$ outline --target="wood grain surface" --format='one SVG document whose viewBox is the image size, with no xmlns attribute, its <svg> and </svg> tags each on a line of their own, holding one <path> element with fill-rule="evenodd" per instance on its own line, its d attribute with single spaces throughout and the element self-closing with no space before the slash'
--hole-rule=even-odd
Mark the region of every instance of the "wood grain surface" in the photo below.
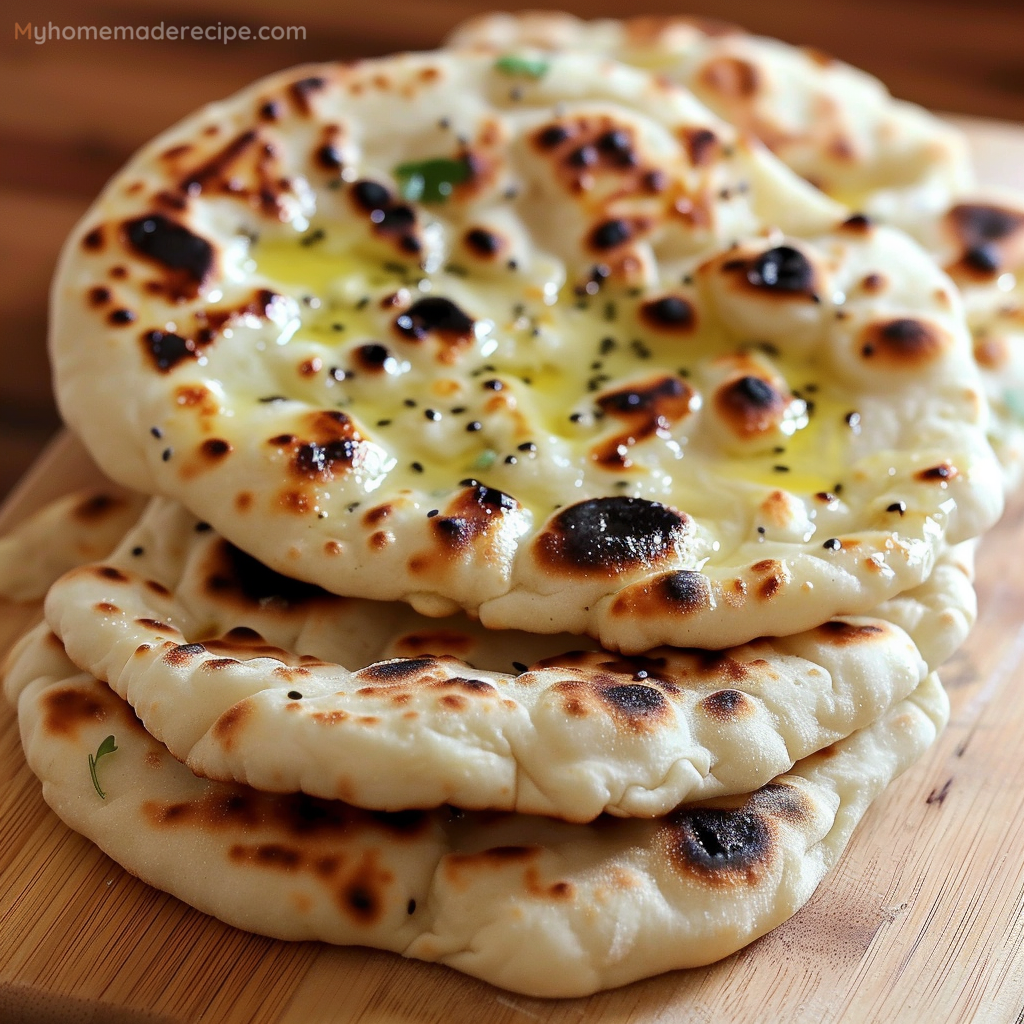
<svg viewBox="0 0 1024 1024">
<path fill-rule="evenodd" d="M 58 426 L 45 352 L 47 288 L 62 240 L 110 175 L 144 142 L 203 103 L 222 98 L 263 74 L 306 61 L 370 56 L 402 49 L 434 47 L 458 21 L 496 6 L 486 0 L 390 0 L 385 9 L 371 3 L 323 3 L 307 0 L 51 0 L 46 4 L 15 4 L 0 34 L 0 305 L 5 327 L 0 336 L 0 496 L 5 495 Z M 1024 1 L 1013 0 L 773 0 L 769 5 L 748 0 L 647 0 L 639 7 L 617 0 L 568 0 L 558 6 L 588 16 L 689 13 L 734 22 L 752 31 L 819 48 L 879 75 L 896 94 L 934 109 L 1024 122 Z M 79 26 L 149 28 L 159 25 L 296 27 L 305 30 L 304 40 L 223 44 L 217 41 L 55 40 L 39 43 L 19 30 L 31 25 L 34 33 Z"/>
</svg>

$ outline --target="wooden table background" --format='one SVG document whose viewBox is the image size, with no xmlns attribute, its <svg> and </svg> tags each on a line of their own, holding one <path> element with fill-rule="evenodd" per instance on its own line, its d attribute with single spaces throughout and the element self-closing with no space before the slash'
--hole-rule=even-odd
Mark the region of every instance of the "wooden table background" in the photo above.
<svg viewBox="0 0 1024 1024">
<path fill-rule="evenodd" d="M 139 145 L 204 102 L 220 98 L 262 74 L 303 61 L 362 56 L 434 46 L 459 20 L 492 7 L 486 0 L 393 0 L 388 3 L 257 0 L 30 0 L 10 9 L 0 35 L 0 298 L 5 330 L 0 331 L 0 498 L 7 492 L 57 427 L 45 355 L 46 291 L 61 241 L 105 181 Z M 588 16 L 689 12 L 736 22 L 756 31 L 825 50 L 880 75 L 896 94 L 939 110 L 1024 122 L 1024 0 L 698 0 L 688 5 L 682 0 L 571 0 L 560 6 Z M 40 46 L 17 34 L 16 26 L 154 25 L 166 24 L 305 26 L 305 42 L 50 41 Z"/>
</svg>

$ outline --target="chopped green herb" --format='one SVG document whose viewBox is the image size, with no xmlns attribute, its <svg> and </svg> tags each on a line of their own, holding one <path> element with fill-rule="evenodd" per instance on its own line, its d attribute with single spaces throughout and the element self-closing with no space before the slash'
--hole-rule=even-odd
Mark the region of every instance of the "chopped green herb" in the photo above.
<svg viewBox="0 0 1024 1024">
<path fill-rule="evenodd" d="M 433 158 L 422 161 L 402 163 L 396 167 L 394 172 L 398 180 L 401 195 L 406 201 L 413 202 L 420 201 L 430 203 L 444 202 L 451 194 L 455 185 L 468 181 L 473 175 L 467 159 Z"/>
<path fill-rule="evenodd" d="M 539 58 L 530 58 L 511 55 L 506 55 L 495 61 L 494 69 L 508 76 L 522 76 L 535 79 L 539 79 L 544 76 L 550 67 L 550 62 Z"/>
<path fill-rule="evenodd" d="M 497 457 L 497 452 L 491 449 L 487 449 L 479 455 L 472 465 L 473 470 L 482 470 L 489 469 L 493 464 Z"/>
<path fill-rule="evenodd" d="M 115 751 L 118 749 L 115 743 L 115 736 L 109 735 L 102 741 L 95 754 L 88 754 L 88 760 L 89 768 L 93 784 L 97 792 L 102 799 L 105 799 L 105 794 L 99 784 L 97 774 L 97 763 L 102 757 Z"/>
</svg>

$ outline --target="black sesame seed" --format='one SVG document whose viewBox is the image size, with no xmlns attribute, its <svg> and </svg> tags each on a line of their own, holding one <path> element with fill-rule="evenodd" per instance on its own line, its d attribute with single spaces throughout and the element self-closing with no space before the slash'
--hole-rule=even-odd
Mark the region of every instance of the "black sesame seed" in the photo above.
<svg viewBox="0 0 1024 1024">
<path fill-rule="evenodd" d="M 339 150 L 334 146 L 330 144 L 325 144 L 319 148 L 316 155 L 318 160 L 323 167 L 332 170 L 336 170 L 342 168 L 342 159 Z"/>
<path fill-rule="evenodd" d="M 168 461 L 172 458 L 173 454 L 173 449 L 167 448 L 162 451 L 161 457 L 164 462 Z"/>
<path fill-rule="evenodd" d="M 504 458 L 504 463 L 508 465 L 513 465 L 517 464 L 517 460 L 516 456 L 510 454 Z"/>
<path fill-rule="evenodd" d="M 414 472 L 421 473 L 424 471 L 422 464 L 417 461 L 415 461 L 410 464 L 410 467 Z"/>
<path fill-rule="evenodd" d="M 490 390 L 499 391 L 503 389 L 504 385 L 502 381 L 498 379 L 490 379 L 483 382 L 483 387 Z"/>
<path fill-rule="evenodd" d="M 210 524 L 204 521 L 200 521 L 195 525 L 194 530 L 198 533 L 202 533 L 209 532 L 212 528 Z"/>
<path fill-rule="evenodd" d="M 302 699 L 302 694 L 297 691 L 293 690 L 289 691 L 287 695 L 290 700 L 298 700 Z"/>
<path fill-rule="evenodd" d="M 144 554 L 144 548 L 140 546 L 137 546 L 132 548 L 131 554 L 136 557 L 138 557 Z"/>
<path fill-rule="evenodd" d="M 465 237 L 466 244 L 477 253 L 486 256 L 496 254 L 501 247 L 501 239 L 491 231 L 477 227 L 468 231 Z"/>
<path fill-rule="evenodd" d="M 632 233 L 629 223 L 621 219 L 612 219 L 597 226 L 591 234 L 591 242 L 597 249 L 605 249 L 617 247 L 630 239 Z"/>
<path fill-rule="evenodd" d="M 127 324 L 133 322 L 137 319 L 137 315 L 132 311 L 125 308 L 113 310 L 109 315 L 109 319 L 111 323 L 118 324 Z"/>
<path fill-rule="evenodd" d="M 517 446 L 517 450 L 525 452 L 535 452 L 537 449 L 537 445 L 532 442 L 525 442 Z"/>
<path fill-rule="evenodd" d="M 465 428 L 467 432 L 477 432 L 481 430 L 482 426 L 481 422 L 474 420 L 467 424 Z"/>
<path fill-rule="evenodd" d="M 842 545 L 840 540 L 837 538 L 830 538 L 823 543 L 823 548 L 827 550 L 834 551 L 841 549 Z"/>
<path fill-rule="evenodd" d="M 476 487 L 480 486 L 480 482 L 475 478 L 466 478 L 458 482 L 459 486 L 466 487 Z"/>
<path fill-rule="evenodd" d="M 433 509 L 427 512 L 427 517 L 430 518 L 436 517 L 439 513 L 439 509 Z"/>
<path fill-rule="evenodd" d="M 413 408 L 417 406 L 417 400 L 410 398 L 406 398 L 403 402 L 404 405 L 409 408 Z"/>
<path fill-rule="evenodd" d="M 433 409 L 425 409 L 424 414 L 425 418 L 435 422 L 441 420 L 441 413 Z"/>
<path fill-rule="evenodd" d="M 886 510 L 887 512 L 900 514 L 901 516 L 905 514 L 907 508 L 906 503 L 902 501 L 898 501 L 889 505 Z"/>
<path fill-rule="evenodd" d="M 568 162 L 571 166 L 580 167 L 586 167 L 595 164 L 599 158 L 596 148 L 590 145 L 585 145 L 573 151 L 569 156 Z"/>
<path fill-rule="evenodd" d="M 786 465 L 777 464 L 773 466 L 773 470 L 777 472 L 784 473 L 790 471 L 790 467 Z"/>
<path fill-rule="evenodd" d="M 528 667 L 526 664 L 516 661 L 512 662 L 513 667 L 517 672 L 522 673 L 528 671 Z"/>
<path fill-rule="evenodd" d="M 150 432 L 153 437 L 159 439 L 163 438 L 163 431 L 158 427 L 155 426 L 150 428 Z"/>
</svg>

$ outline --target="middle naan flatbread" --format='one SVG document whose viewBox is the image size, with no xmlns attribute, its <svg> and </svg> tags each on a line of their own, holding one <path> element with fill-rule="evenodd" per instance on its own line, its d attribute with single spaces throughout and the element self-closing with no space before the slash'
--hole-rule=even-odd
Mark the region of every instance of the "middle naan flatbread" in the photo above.
<svg viewBox="0 0 1024 1024">
<path fill-rule="evenodd" d="M 947 556 L 926 583 L 882 607 L 871 617 L 838 617 L 804 633 L 715 652 L 662 648 L 632 658 L 599 650 L 579 651 L 580 637 L 487 631 L 461 616 L 442 621 L 420 617 L 405 605 L 341 598 L 279 576 L 239 551 L 174 503 L 158 498 L 109 559 L 69 573 L 50 588 L 46 617 L 78 667 L 106 681 L 132 705 L 150 732 L 199 775 L 245 782 L 267 791 L 296 791 L 386 811 L 438 806 L 514 810 L 585 822 L 604 812 L 625 816 L 657 816 L 685 800 L 751 791 L 790 768 L 795 761 L 868 725 L 909 693 L 962 642 L 975 617 L 969 548 Z"/>
</svg>

